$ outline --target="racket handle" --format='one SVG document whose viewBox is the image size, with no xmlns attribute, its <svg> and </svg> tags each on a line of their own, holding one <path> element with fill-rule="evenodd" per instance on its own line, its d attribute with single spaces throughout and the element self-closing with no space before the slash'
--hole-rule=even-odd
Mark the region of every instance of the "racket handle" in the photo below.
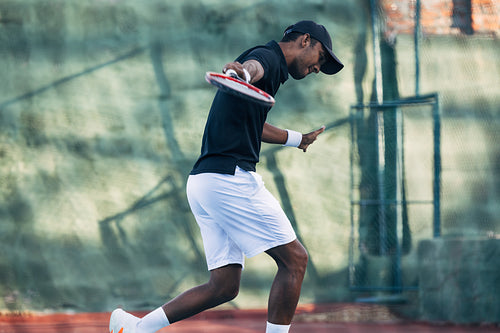
<svg viewBox="0 0 500 333">
<path fill-rule="evenodd" d="M 241 78 L 234 69 L 227 69 L 225 73 L 227 75 L 234 78 L 238 79 L 247 83 L 251 82 L 250 81 L 250 76 L 249 72 L 245 69 L 243 69 L 245 76 L 245 78 Z"/>
<path fill-rule="evenodd" d="M 227 69 L 225 73 L 227 75 L 231 77 L 241 79 L 237 74 L 237 72 L 235 70 L 231 69 Z"/>
</svg>

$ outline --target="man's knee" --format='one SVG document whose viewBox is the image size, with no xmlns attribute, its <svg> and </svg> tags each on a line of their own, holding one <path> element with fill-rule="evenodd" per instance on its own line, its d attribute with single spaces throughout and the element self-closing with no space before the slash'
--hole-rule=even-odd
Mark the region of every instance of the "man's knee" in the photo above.
<svg viewBox="0 0 500 333">
<path fill-rule="evenodd" d="M 296 240 L 293 242 L 286 245 L 275 248 L 268 251 L 267 252 L 276 262 L 279 268 L 285 269 L 295 274 L 304 275 L 306 270 L 308 259 L 308 255 L 307 251 L 300 242 Z"/>
<path fill-rule="evenodd" d="M 307 250 L 301 245 L 299 249 L 297 251 L 295 255 L 294 265 L 294 269 L 298 271 L 301 275 L 304 275 L 306 270 L 307 265 L 309 258 Z"/>
<path fill-rule="evenodd" d="M 209 285 L 215 298 L 216 298 L 222 303 L 224 303 L 233 300 L 239 293 L 240 282 L 241 266 L 237 267 L 233 268 L 223 268 L 222 270 L 212 273 Z"/>
<path fill-rule="evenodd" d="M 222 297 L 226 302 L 230 301 L 234 299 L 238 296 L 239 292 L 239 284 L 234 283 L 234 284 L 227 286 L 224 289 Z"/>
<path fill-rule="evenodd" d="M 233 300 L 239 293 L 239 284 L 234 281 L 228 281 L 224 282 L 221 281 L 217 282 L 213 282 L 209 283 L 214 298 L 217 299 L 220 304 Z"/>
</svg>

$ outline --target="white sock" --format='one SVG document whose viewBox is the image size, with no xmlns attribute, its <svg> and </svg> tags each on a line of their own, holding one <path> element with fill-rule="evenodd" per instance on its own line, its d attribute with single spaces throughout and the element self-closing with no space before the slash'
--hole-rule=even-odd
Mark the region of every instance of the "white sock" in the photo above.
<svg viewBox="0 0 500 333">
<path fill-rule="evenodd" d="M 291 325 L 281 325 L 273 324 L 269 322 L 267 322 L 266 333 L 288 333 Z"/>
<path fill-rule="evenodd" d="M 155 310 L 149 313 L 140 320 L 137 324 L 136 329 L 136 333 L 153 333 L 164 327 L 165 327 L 171 324 L 161 306 Z"/>
</svg>

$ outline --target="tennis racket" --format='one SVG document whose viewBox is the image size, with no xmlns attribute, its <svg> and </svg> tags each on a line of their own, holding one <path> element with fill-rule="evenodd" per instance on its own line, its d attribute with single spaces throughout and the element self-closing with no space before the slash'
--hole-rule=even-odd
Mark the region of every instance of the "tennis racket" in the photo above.
<svg viewBox="0 0 500 333">
<path fill-rule="evenodd" d="M 275 102 L 274 98 L 266 92 L 246 82 L 234 73 L 229 75 L 213 72 L 207 72 L 205 76 L 206 81 L 215 86 L 220 90 L 225 92 L 265 106 L 273 106 Z"/>
</svg>

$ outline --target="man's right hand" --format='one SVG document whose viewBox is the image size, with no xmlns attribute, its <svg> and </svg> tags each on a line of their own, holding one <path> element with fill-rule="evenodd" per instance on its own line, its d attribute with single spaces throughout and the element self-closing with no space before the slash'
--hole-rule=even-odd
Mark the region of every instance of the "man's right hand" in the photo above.
<svg viewBox="0 0 500 333">
<path fill-rule="evenodd" d="M 264 70 L 261 64 L 256 60 L 251 59 L 247 61 L 242 64 L 238 62 L 234 62 L 228 63 L 223 67 L 223 72 L 224 74 L 230 69 L 234 70 L 240 78 L 247 79 L 249 79 L 247 83 L 253 83 L 259 81 L 264 75 Z M 245 68 L 250 76 L 251 77 L 247 78 L 245 74 L 244 70 Z"/>
</svg>

